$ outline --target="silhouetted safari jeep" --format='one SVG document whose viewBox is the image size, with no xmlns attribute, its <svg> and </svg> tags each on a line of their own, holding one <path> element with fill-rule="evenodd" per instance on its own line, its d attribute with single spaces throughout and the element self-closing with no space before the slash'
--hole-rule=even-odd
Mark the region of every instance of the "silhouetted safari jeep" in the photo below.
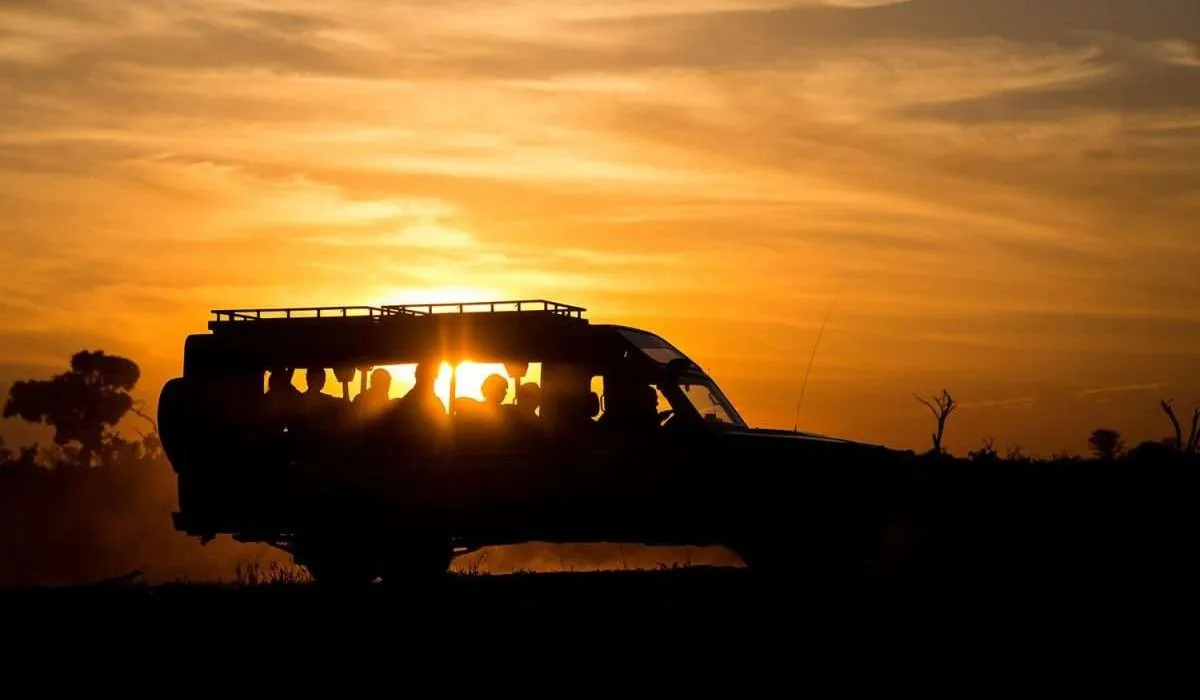
<svg viewBox="0 0 1200 700">
<path fill-rule="evenodd" d="M 265 542 L 290 552 L 320 581 L 341 585 L 444 574 L 455 556 L 487 546 L 531 542 L 619 542 L 658 545 L 725 545 L 756 570 L 827 576 L 878 564 L 898 485 L 900 452 L 803 433 L 750 428 L 716 383 L 698 364 L 666 340 L 642 329 L 589 322 L 581 308 L 543 300 L 458 304 L 215 311 L 207 332 L 186 339 L 182 375 L 163 386 L 159 418 L 164 447 L 179 481 L 175 528 L 206 541 L 222 533 L 247 542 Z M 510 381 L 502 405 L 460 398 L 469 373 L 477 381 L 491 370 Z M 396 377 L 390 397 L 371 391 L 381 368 L 424 378 L 409 401 L 400 401 L 406 382 Z M 301 394 L 296 386 L 308 372 L 340 382 L 339 397 Z"/>
</svg>

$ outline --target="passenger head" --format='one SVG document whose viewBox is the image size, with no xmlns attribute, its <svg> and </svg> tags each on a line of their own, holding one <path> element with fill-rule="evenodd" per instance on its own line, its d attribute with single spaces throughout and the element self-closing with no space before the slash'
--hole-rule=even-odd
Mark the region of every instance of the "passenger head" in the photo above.
<svg viewBox="0 0 1200 700">
<path fill-rule="evenodd" d="M 268 389 L 271 391 L 285 391 L 290 388 L 293 371 L 285 368 L 271 368 L 268 380 Z"/>
<path fill-rule="evenodd" d="M 440 363 L 434 360 L 425 360 L 417 363 L 414 373 L 415 383 L 419 386 L 431 385 L 435 382 L 439 372 L 440 367 Z"/>
<path fill-rule="evenodd" d="M 498 406 L 502 404 L 508 392 L 508 380 L 503 376 L 499 374 L 491 374 L 482 382 L 481 392 L 486 403 Z"/>
<path fill-rule="evenodd" d="M 648 413 L 657 414 L 658 406 L 658 392 L 654 386 L 648 384 L 639 386 L 637 397 L 639 410 Z"/>
<path fill-rule="evenodd" d="M 584 413 L 588 419 L 593 419 L 600 415 L 601 411 L 601 405 L 600 398 L 597 393 L 593 391 L 589 391 L 584 397 L 581 402 L 581 406 Z"/>
<path fill-rule="evenodd" d="M 522 410 L 533 414 L 540 406 L 541 398 L 541 390 L 539 385 L 534 382 L 526 382 L 518 386 L 516 393 L 516 400 L 517 404 Z"/>
<path fill-rule="evenodd" d="M 384 368 L 376 368 L 371 375 L 371 383 L 370 388 L 387 394 L 390 390 L 392 379 L 390 372 Z"/>
<path fill-rule="evenodd" d="M 314 393 L 320 393 L 325 387 L 327 379 L 327 373 L 325 368 L 308 368 L 306 372 L 306 383 L 308 391 Z"/>
</svg>

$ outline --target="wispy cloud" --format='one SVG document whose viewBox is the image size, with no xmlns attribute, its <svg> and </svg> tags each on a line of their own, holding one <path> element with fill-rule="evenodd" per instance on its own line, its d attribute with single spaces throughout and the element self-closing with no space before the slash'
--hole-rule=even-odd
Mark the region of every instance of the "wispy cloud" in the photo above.
<svg viewBox="0 0 1200 700">
<path fill-rule="evenodd" d="M 1034 396 L 1026 396 L 1004 399 L 996 399 L 977 401 L 965 401 L 961 403 L 961 407 L 974 409 L 987 408 L 1006 408 L 1010 407 L 1031 408 L 1038 404 L 1038 397 Z"/>
<path fill-rule="evenodd" d="M 1136 392 L 1140 392 L 1149 391 L 1166 387 L 1170 383 L 1162 382 L 1154 382 L 1156 383 L 1131 384 L 1094 388 L 1079 392 L 1075 395 L 1082 398 Z"/>
</svg>

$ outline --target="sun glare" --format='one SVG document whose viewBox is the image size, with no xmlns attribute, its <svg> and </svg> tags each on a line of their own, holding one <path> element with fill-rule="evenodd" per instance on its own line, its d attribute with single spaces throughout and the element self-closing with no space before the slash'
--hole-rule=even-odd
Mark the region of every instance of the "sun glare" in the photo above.
<svg viewBox="0 0 1200 700">
<path fill-rule="evenodd" d="M 505 366 L 499 363 L 479 363 L 466 361 L 459 364 L 455 379 L 454 396 L 482 400 L 482 386 L 485 379 L 492 374 L 497 374 L 507 379 L 509 383 L 509 390 L 505 398 L 505 403 L 510 403 L 514 401 L 518 378 L 509 376 Z M 389 394 L 390 398 L 399 398 L 411 389 L 414 383 L 415 365 L 388 365 L 383 367 L 392 375 L 393 381 Z M 452 367 L 449 362 L 443 362 L 440 367 L 438 376 L 435 382 L 435 392 L 445 405 L 450 406 Z M 540 366 L 535 363 L 530 365 L 527 374 L 518 380 L 522 383 L 534 382 L 540 384 Z"/>
<path fill-rule="evenodd" d="M 379 305 L 400 304 L 446 304 L 509 300 L 514 297 L 500 289 L 468 286 L 439 286 L 419 288 L 397 288 L 387 289 L 376 297 L 375 303 Z M 490 374 L 497 374 L 509 380 L 509 389 L 505 402 L 513 402 L 518 378 L 510 377 L 503 364 L 465 361 L 458 365 L 454 393 L 456 397 L 466 397 L 478 400 L 483 398 L 481 390 L 484 381 Z M 397 365 L 384 367 L 394 376 L 390 394 L 394 399 L 402 396 L 413 386 L 415 366 L 411 365 Z M 449 363 L 443 361 L 435 385 L 435 393 L 448 407 L 451 401 L 451 383 L 452 369 Z M 519 381 L 540 382 L 540 368 L 535 364 L 529 368 L 529 374 Z"/>
</svg>

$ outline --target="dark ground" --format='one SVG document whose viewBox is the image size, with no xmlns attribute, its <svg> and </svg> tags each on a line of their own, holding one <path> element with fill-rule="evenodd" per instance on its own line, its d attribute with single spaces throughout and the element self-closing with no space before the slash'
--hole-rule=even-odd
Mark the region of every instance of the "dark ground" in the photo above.
<svg viewBox="0 0 1200 700">
<path fill-rule="evenodd" d="M 956 582 L 929 580 L 857 580 L 814 584 L 801 579 L 765 582 L 743 568 L 679 567 L 671 569 L 573 573 L 456 574 L 429 587 L 395 590 L 376 582 L 370 589 L 349 594 L 325 590 L 309 582 L 286 577 L 232 584 L 107 582 L 75 587 L 11 589 L 0 593 L 7 624 L 132 626 L 165 624 L 175 629 L 256 630 L 274 635 L 325 626 L 439 631 L 472 637 L 529 632 L 544 635 L 613 635 L 630 640 L 652 635 L 698 635 L 726 641 L 821 635 L 827 641 L 917 639 L 936 630 L 953 630 L 964 639 L 1015 631 L 1024 636 L 1079 632 L 1086 628 L 1113 630 L 1117 625 L 1179 623 L 1194 613 L 1197 594 L 1168 580 L 1135 587 L 1095 581 Z"/>
<path fill-rule="evenodd" d="M 1193 588 L 1178 596 L 1049 582 L 1046 586 L 952 585 L 945 582 L 852 582 L 820 587 L 799 581 L 769 586 L 740 568 L 688 568 L 675 570 L 455 576 L 429 591 L 391 592 L 378 583 L 362 595 L 337 596 L 306 583 L 124 585 L 14 590 L 0 593 L 1 631 L 11 645 L 3 657 L 11 673 L 25 671 L 43 684 L 50 678 L 95 688 L 97 679 L 109 679 L 123 696 L 142 688 L 181 697 L 208 683 L 220 694 L 257 687 L 274 694 L 299 685 L 305 694 L 428 693 L 429 675 L 442 692 L 555 692 L 561 694 L 693 693 L 702 686 L 708 695 L 764 696 L 863 689 L 898 696 L 906 685 L 924 693 L 937 688 L 971 689 L 1076 690 L 1095 683 L 1110 687 L 1112 673 L 1128 674 L 1142 692 L 1172 671 L 1193 669 L 1195 606 Z M 1156 670 L 1141 670 L 1148 656 Z"/>
</svg>

